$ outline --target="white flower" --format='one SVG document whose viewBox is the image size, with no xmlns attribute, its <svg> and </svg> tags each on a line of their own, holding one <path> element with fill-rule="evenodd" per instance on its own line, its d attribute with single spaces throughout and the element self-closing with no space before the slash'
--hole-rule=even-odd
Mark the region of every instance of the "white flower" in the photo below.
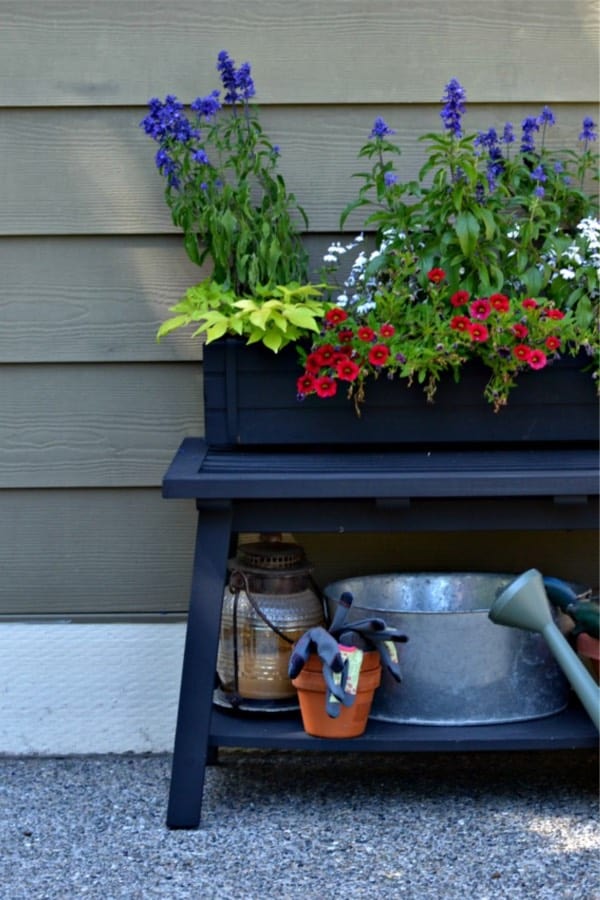
<svg viewBox="0 0 600 900">
<path fill-rule="evenodd" d="M 357 307 L 357 311 L 359 314 L 363 314 L 372 310 L 376 308 L 376 304 L 374 300 L 368 299 L 370 300 L 366 300 Z"/>
<path fill-rule="evenodd" d="M 559 273 L 562 278 L 566 280 L 571 280 L 576 277 L 575 273 L 572 269 L 566 268 L 562 268 Z"/>
<path fill-rule="evenodd" d="M 579 247 L 577 245 L 573 244 L 562 253 L 563 257 L 570 260 L 578 265 L 582 265 L 583 261 L 581 256 Z"/>
<path fill-rule="evenodd" d="M 348 302 L 348 296 L 343 293 L 337 296 L 337 303 L 340 307 L 344 307 Z"/>
<path fill-rule="evenodd" d="M 323 256 L 323 261 L 326 263 L 337 263 L 338 261 L 337 256 L 334 255 L 330 253 L 328 253 Z"/>
</svg>

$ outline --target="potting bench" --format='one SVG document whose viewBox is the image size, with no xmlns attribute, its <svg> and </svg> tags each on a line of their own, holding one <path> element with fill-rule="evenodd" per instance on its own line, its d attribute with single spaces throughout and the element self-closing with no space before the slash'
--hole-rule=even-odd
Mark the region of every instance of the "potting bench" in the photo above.
<svg viewBox="0 0 600 900">
<path fill-rule="evenodd" d="M 538 720 L 507 724 L 468 726 L 410 726 L 371 721 L 363 737 L 340 741 L 313 738 L 304 734 L 299 715 L 235 715 L 212 705 L 223 593 L 229 556 L 233 554 L 237 535 L 244 532 L 365 532 L 595 529 L 598 522 L 598 456 L 593 448 L 369 450 L 215 449 L 199 438 L 184 439 L 163 480 L 163 497 L 194 500 L 197 508 L 197 530 L 167 820 L 170 828 L 196 828 L 200 820 L 205 766 L 220 746 L 363 751 L 421 751 L 579 748 L 596 746 L 599 735 L 576 701 L 562 713 Z"/>
</svg>

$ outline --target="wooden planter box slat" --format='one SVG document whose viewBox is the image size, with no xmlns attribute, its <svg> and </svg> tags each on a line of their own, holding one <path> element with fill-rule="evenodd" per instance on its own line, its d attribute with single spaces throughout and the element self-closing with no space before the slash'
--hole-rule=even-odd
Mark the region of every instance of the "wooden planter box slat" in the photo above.
<svg viewBox="0 0 600 900">
<path fill-rule="evenodd" d="M 343 390 L 329 400 L 312 396 L 300 401 L 296 396 L 296 380 L 301 372 L 293 346 L 276 355 L 257 345 L 249 347 L 234 339 L 224 339 L 204 347 L 204 392 L 206 439 L 211 446 L 335 445 L 358 444 L 405 445 L 516 444 L 523 443 L 594 443 L 598 437 L 598 401 L 590 373 L 582 371 L 582 360 L 568 357 L 540 372 L 523 373 L 506 406 L 497 414 L 482 396 L 488 375 L 483 367 L 466 367 L 458 385 L 450 378 L 440 385 L 433 405 L 427 402 L 420 384 L 411 388 L 384 378 L 368 383 L 360 418 Z"/>
</svg>

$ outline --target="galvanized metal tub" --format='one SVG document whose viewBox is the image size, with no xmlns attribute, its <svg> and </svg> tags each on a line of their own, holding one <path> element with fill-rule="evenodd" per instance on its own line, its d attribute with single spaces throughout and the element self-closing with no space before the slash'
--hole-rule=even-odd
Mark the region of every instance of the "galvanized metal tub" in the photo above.
<svg viewBox="0 0 600 900">
<path fill-rule="evenodd" d="M 471 573 L 417 573 L 374 575 L 352 578 L 327 585 L 324 592 L 331 613 L 342 592 L 349 591 L 354 599 L 347 621 L 376 615 L 408 635 L 408 643 L 399 645 L 403 680 L 399 685 L 386 670 L 372 706 L 371 718 L 398 723 L 441 725 L 492 724 L 541 718 L 558 712 L 568 704 L 569 685 L 541 635 L 514 628 L 496 625 L 489 620 L 488 612 L 495 598 L 516 576 L 505 574 Z"/>
</svg>

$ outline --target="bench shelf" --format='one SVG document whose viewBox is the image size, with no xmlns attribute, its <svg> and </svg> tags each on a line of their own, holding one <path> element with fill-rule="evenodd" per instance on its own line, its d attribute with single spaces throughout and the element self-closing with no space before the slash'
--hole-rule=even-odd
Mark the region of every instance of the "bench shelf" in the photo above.
<svg viewBox="0 0 600 900">
<path fill-rule="evenodd" d="M 365 736 L 343 741 L 326 741 L 305 735 L 298 715 L 235 715 L 212 706 L 222 600 L 228 561 L 241 532 L 365 532 L 596 529 L 598 520 L 598 456 L 594 446 L 552 447 L 455 448 L 367 450 L 329 448 L 318 452 L 312 449 L 214 448 L 202 439 L 188 438 L 181 444 L 163 480 L 163 497 L 195 501 L 197 512 L 197 531 L 167 820 L 170 828 L 197 828 L 200 820 L 205 766 L 220 746 L 272 747 L 281 749 L 415 751 L 588 748 L 597 745 L 597 732 L 577 702 L 560 714 L 526 722 L 475 726 L 413 726 L 370 721 Z"/>
</svg>

